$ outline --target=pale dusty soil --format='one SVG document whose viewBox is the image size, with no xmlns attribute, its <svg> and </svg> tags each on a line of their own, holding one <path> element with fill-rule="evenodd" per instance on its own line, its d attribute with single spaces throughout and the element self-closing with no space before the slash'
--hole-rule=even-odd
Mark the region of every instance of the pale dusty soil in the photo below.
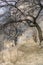
<svg viewBox="0 0 43 65">
<path fill-rule="evenodd" d="M 17 65 L 43 65 L 43 48 L 41 48 L 38 46 L 39 45 L 33 42 L 31 44 L 31 41 L 29 45 L 29 43 L 23 45 L 18 48 L 18 58 L 16 63 L 14 64 Z M 32 46 L 32 44 L 33 44 L 33 45 Z"/>
<path fill-rule="evenodd" d="M 39 45 L 33 41 L 31 40 L 26 42 L 29 42 L 24 44 L 23 44 L 19 47 L 18 48 L 18 56 L 17 60 L 14 65 L 43 65 L 43 48 L 39 48 Z M 2 40 L 1 38 L 0 40 Z M 2 37 L 2 36 L 1 35 L 1 37 Z M 1 63 L 1 65 L 2 65 L 2 64 Z M 10 65 L 10 64 L 9 63 L 9 65 Z"/>
</svg>

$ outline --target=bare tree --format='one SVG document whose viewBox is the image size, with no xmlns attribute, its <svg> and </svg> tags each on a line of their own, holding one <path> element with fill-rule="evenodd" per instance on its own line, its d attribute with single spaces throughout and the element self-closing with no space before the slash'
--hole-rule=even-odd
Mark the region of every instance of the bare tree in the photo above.
<svg viewBox="0 0 43 65">
<path fill-rule="evenodd" d="M 26 24 L 27 22 L 29 26 L 32 27 L 36 27 L 38 31 L 40 43 L 39 44 L 40 46 L 43 39 L 42 35 L 42 31 L 40 27 L 36 21 L 39 16 L 41 11 L 42 11 L 43 7 L 43 5 L 42 0 L 1 0 L 2 3 L 5 3 L 3 4 L 2 5 L 1 3 L 0 8 L 4 7 L 8 7 L 9 11 L 10 15 L 9 13 L 10 16 L 9 17 L 10 19 L 2 25 L 3 21 L 2 24 L 0 21 L 0 28 L 3 29 L 4 27 L 4 31 L 8 36 L 12 37 L 10 35 L 10 30 L 9 33 L 5 32 L 5 26 L 6 28 L 8 24 L 12 24 L 14 21 L 15 25 L 13 23 L 13 25 L 15 28 L 15 36 L 14 41 L 15 39 L 15 44 L 17 44 L 18 31 L 17 33 L 18 29 L 17 31 L 17 25 L 19 21 L 20 23 L 24 21 L 26 21 Z M 34 15 L 34 13 L 36 10 L 37 8 L 38 10 L 37 14 Z M 5 15 L 6 14 L 2 14 L 1 16 Z M 7 16 L 6 15 L 6 17 L 7 17 Z"/>
</svg>

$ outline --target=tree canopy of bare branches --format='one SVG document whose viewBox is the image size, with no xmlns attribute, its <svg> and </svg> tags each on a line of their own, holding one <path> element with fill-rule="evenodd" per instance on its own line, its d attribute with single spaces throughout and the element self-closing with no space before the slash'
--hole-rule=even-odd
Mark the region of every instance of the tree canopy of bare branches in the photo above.
<svg viewBox="0 0 43 65">
<path fill-rule="evenodd" d="M 42 32 L 42 31 L 40 27 L 36 21 L 40 14 L 43 9 L 43 0 L 0 0 L 0 29 L 3 29 L 4 27 L 4 32 L 9 36 L 11 32 L 11 28 L 10 30 L 7 34 L 7 32 L 5 32 L 5 28 L 9 25 L 13 24 L 11 23 L 16 23 L 14 24 L 13 25 L 15 29 L 15 37 L 14 41 L 15 39 L 15 45 L 17 40 L 18 34 L 17 26 L 19 22 L 22 23 L 20 22 L 27 21 L 25 22 L 29 25 L 28 26 L 32 27 L 36 27 L 38 31 L 39 35 L 40 42 L 40 46 L 43 39 Z M 13 31 L 13 30 L 12 29 L 12 31 Z M 13 34 L 14 34 L 14 33 L 13 32 Z M 11 36 L 10 35 L 10 37 L 11 37 Z"/>
</svg>

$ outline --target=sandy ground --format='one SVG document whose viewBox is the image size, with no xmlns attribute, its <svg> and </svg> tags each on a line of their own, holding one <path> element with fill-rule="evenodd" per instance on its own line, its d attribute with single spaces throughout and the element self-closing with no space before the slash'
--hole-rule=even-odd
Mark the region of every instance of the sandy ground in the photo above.
<svg viewBox="0 0 43 65">
<path fill-rule="evenodd" d="M 27 41 L 29 42 L 22 45 L 19 47 L 18 48 L 18 56 L 17 60 L 14 65 L 43 65 L 43 48 L 39 48 L 39 45 L 33 41 L 31 40 L 29 41 Z M 0 40 L 2 40 L 1 38 Z M 1 37 L 2 37 L 2 36 L 1 35 Z"/>
<path fill-rule="evenodd" d="M 18 48 L 19 52 L 18 50 L 19 55 L 18 53 L 18 59 L 16 63 L 14 64 L 17 65 L 43 65 L 43 48 L 40 48 L 39 45 L 33 42 L 31 44 L 31 41 L 29 45 L 29 43 L 23 45 Z M 33 45 L 32 46 L 32 44 L 33 44 Z"/>
</svg>

